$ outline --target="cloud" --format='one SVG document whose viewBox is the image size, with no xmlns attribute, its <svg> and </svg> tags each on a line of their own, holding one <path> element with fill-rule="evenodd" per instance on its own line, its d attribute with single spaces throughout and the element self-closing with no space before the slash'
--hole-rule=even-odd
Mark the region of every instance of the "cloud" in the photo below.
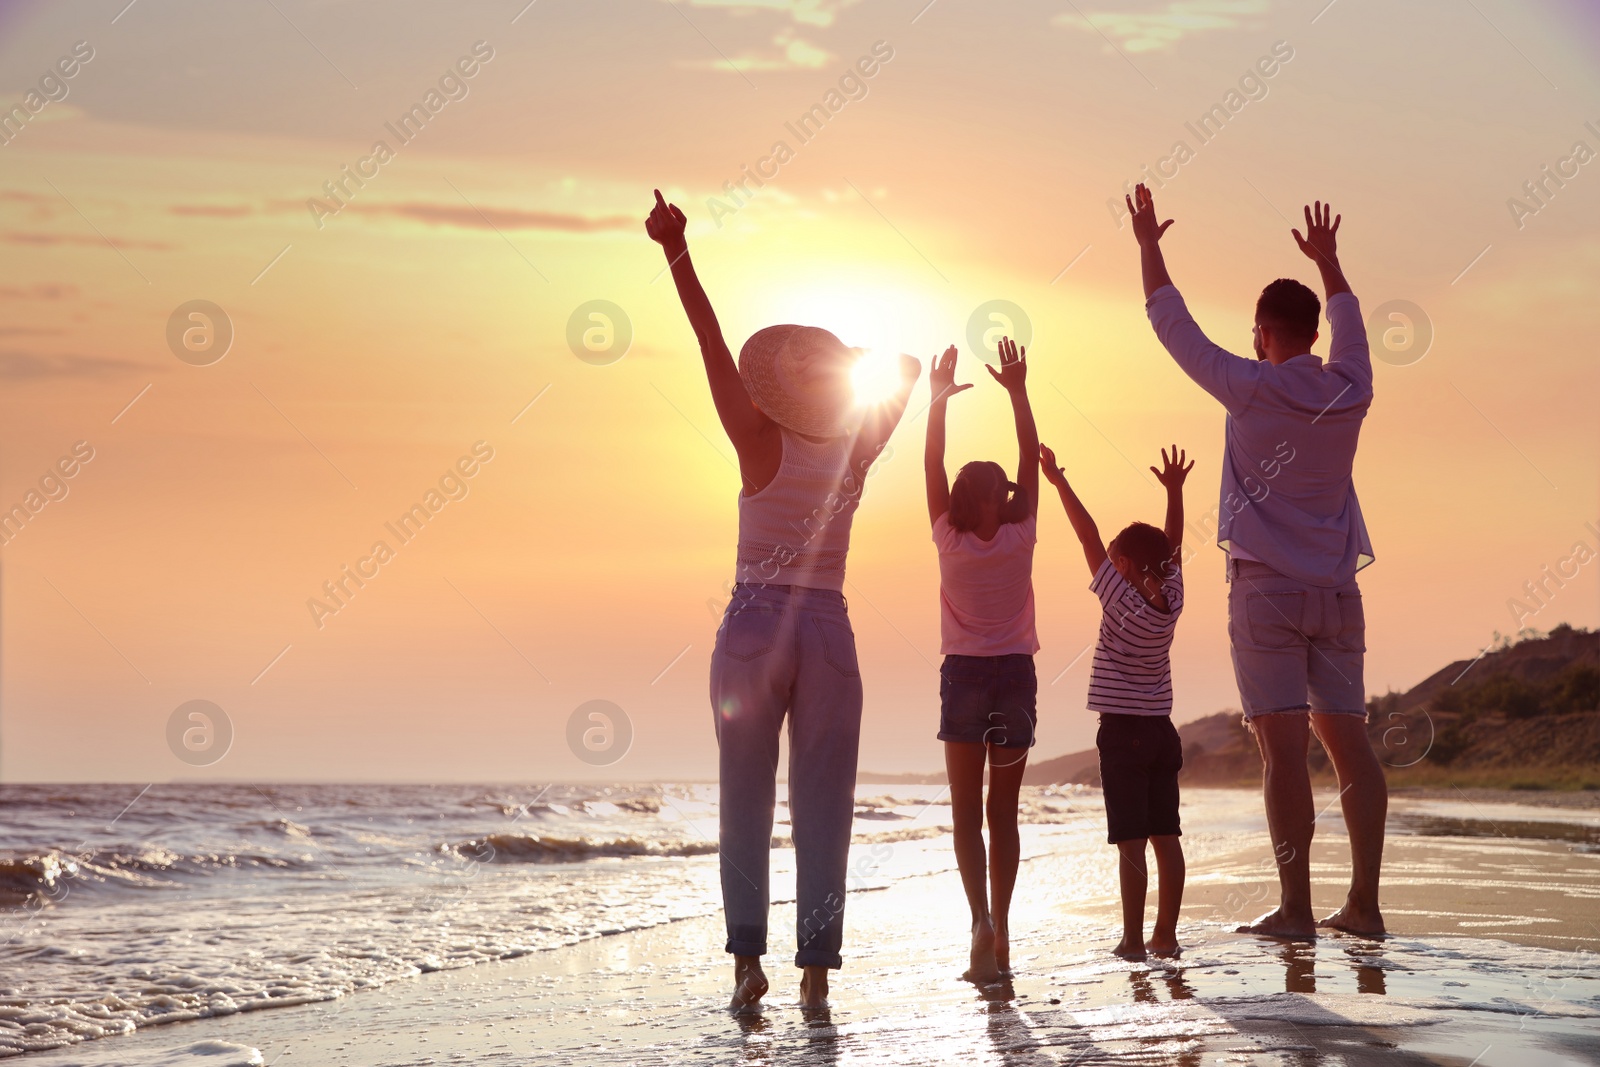
<svg viewBox="0 0 1600 1067">
<path fill-rule="evenodd" d="M 695 8 L 716 8 L 737 15 L 746 15 L 757 12 L 772 12 L 785 14 L 794 23 L 826 28 L 834 24 L 840 11 L 856 5 L 861 0 L 689 0 L 689 6 Z"/>
<path fill-rule="evenodd" d="M 632 216 L 614 216 L 592 217 L 573 214 L 531 211 L 508 208 L 476 208 L 465 205 L 411 202 L 394 204 L 350 204 L 344 210 L 354 214 L 393 216 L 426 223 L 468 229 L 493 230 L 545 230 L 574 233 L 586 233 L 608 231 L 632 231 L 640 228 L 641 220 Z"/>
<path fill-rule="evenodd" d="M 1076 13 L 1063 13 L 1052 19 L 1052 24 L 1112 39 L 1127 53 L 1138 53 L 1170 49 L 1186 37 L 1210 31 L 1237 29 L 1258 25 L 1248 16 L 1265 14 L 1269 6 L 1267 0 L 1174 0 L 1159 10 L 1140 12 L 1116 11 L 1084 11 L 1081 17 Z"/>
<path fill-rule="evenodd" d="M 0 350 L 0 380 L 23 381 L 68 378 L 91 378 L 125 374 L 142 368 L 137 365 L 126 361 L 102 357 L 73 354 L 58 354 Z"/>
<path fill-rule="evenodd" d="M 116 249 L 132 249 L 158 251 L 172 250 L 178 246 L 167 243 L 109 238 L 103 239 L 97 236 L 17 232 L 13 231 L 0 234 L 0 239 L 8 243 L 36 246 L 75 245 L 102 246 L 109 241 Z"/>
<path fill-rule="evenodd" d="M 31 286 L 0 285 L 0 299 L 60 300 L 76 297 L 79 291 L 77 286 L 65 283 L 36 283 Z"/>
<path fill-rule="evenodd" d="M 790 28 L 786 27 L 773 40 L 774 49 L 764 52 L 746 52 L 730 59 L 700 60 L 679 64 L 688 69 L 709 69 L 730 72 L 757 71 L 811 70 L 822 68 L 835 58 L 833 54 L 794 34 Z"/>
<path fill-rule="evenodd" d="M 196 204 L 194 205 L 173 205 L 168 208 L 169 212 L 174 215 L 189 217 L 236 218 L 254 214 L 256 210 L 253 206 L 241 204 L 236 205 L 220 204 Z"/>
</svg>

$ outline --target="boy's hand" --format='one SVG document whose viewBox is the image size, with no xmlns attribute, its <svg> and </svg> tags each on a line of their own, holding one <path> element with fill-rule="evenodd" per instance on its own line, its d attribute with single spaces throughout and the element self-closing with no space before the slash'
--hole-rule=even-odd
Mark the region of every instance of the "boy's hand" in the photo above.
<svg viewBox="0 0 1600 1067">
<path fill-rule="evenodd" d="M 1057 463 L 1055 454 L 1048 446 L 1041 442 L 1039 450 L 1041 469 L 1044 476 L 1051 484 L 1059 487 L 1067 483 L 1063 469 Z"/>
<path fill-rule="evenodd" d="M 998 353 L 1000 357 L 1000 369 L 997 373 L 994 367 L 985 364 L 986 369 L 997 382 L 1009 392 L 1013 393 L 1024 390 L 1027 370 L 1025 346 L 1019 351 L 1017 344 L 1008 337 L 1002 337 L 998 347 Z"/>
<path fill-rule="evenodd" d="M 1297 228 L 1291 231 L 1301 251 L 1309 258 L 1321 264 L 1331 265 L 1337 263 L 1336 233 L 1343 215 L 1334 216 L 1330 205 L 1317 201 L 1314 208 L 1308 205 L 1304 209 L 1307 227 L 1307 234 L 1303 237 Z"/>
<path fill-rule="evenodd" d="M 666 204 L 658 188 L 654 193 L 656 202 L 646 221 L 647 234 L 653 240 L 665 247 L 685 244 L 686 217 L 677 206 Z"/>
<path fill-rule="evenodd" d="M 1158 244 L 1160 239 L 1175 220 L 1170 219 L 1163 223 L 1157 223 L 1152 195 L 1144 184 L 1140 183 L 1136 188 L 1134 197 L 1125 197 L 1132 224 L 1133 234 L 1141 247 Z"/>
<path fill-rule="evenodd" d="M 1174 443 L 1169 457 L 1167 449 L 1162 449 L 1163 469 L 1159 470 L 1154 466 L 1150 468 L 1157 478 L 1169 491 L 1180 489 L 1194 464 L 1192 460 L 1185 465 L 1186 451 L 1181 451 Z"/>
<path fill-rule="evenodd" d="M 954 379 L 958 355 L 957 349 L 953 344 L 939 357 L 935 357 L 929 373 L 930 389 L 933 403 L 938 403 L 957 393 L 972 388 L 971 384 L 956 385 Z M 909 359 L 916 363 L 913 357 L 906 356 L 902 359 Z"/>
</svg>

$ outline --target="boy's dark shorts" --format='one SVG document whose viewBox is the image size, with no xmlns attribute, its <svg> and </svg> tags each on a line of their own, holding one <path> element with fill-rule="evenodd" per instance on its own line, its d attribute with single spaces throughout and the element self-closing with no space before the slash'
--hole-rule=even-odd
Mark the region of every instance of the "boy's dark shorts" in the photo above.
<svg viewBox="0 0 1600 1067">
<path fill-rule="evenodd" d="M 1096 739 L 1108 826 L 1108 840 L 1111 844 L 1155 836 L 1180 835 L 1178 771 L 1182 768 L 1182 745 L 1170 716 L 1102 713 Z"/>
<path fill-rule="evenodd" d="M 1027 750 L 1035 740 L 1037 685 L 1033 656 L 1024 654 L 995 656 L 946 655 L 940 669 L 941 716 L 938 739 L 949 742 L 978 743 L 1004 748 Z"/>
</svg>

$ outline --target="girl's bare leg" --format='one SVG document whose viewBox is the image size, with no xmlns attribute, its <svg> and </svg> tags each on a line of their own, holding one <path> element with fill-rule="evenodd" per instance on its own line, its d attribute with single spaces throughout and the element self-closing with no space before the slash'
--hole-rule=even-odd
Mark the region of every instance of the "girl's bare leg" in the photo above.
<svg viewBox="0 0 1600 1067">
<path fill-rule="evenodd" d="M 990 780 L 986 807 L 990 852 L 990 880 L 995 960 L 998 972 L 1003 976 L 1010 975 L 1009 952 L 1009 910 L 1016 880 L 1020 857 L 1020 840 L 1018 826 L 1018 799 L 1026 764 L 1028 750 L 995 747 L 990 750 Z"/>
<path fill-rule="evenodd" d="M 945 742 L 947 774 L 950 783 L 955 853 L 971 915 L 972 937 L 968 970 L 964 977 L 976 981 L 992 981 L 1000 976 L 995 959 L 995 931 L 989 909 L 986 866 L 987 861 L 983 835 L 983 781 L 986 746 L 981 743 Z"/>
</svg>

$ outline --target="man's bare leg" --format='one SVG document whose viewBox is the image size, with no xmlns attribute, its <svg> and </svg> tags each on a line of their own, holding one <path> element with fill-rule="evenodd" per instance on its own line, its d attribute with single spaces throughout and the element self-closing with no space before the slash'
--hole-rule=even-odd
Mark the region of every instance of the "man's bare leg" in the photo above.
<svg viewBox="0 0 1600 1067">
<path fill-rule="evenodd" d="M 991 914 L 994 932 L 994 956 L 999 977 L 1011 975 L 1009 963 L 1009 909 L 1014 890 L 1020 859 L 1020 838 L 1018 824 L 1018 801 L 1028 750 L 993 747 L 990 751 L 990 783 L 985 807 L 989 834 Z"/>
<path fill-rule="evenodd" d="M 800 1003 L 802 1008 L 808 1010 L 826 1010 L 829 1006 L 828 997 L 829 987 L 828 968 L 821 966 L 805 966 L 803 970 L 800 986 Z"/>
<path fill-rule="evenodd" d="M 1143 933 L 1143 919 L 1147 890 L 1148 874 L 1146 860 L 1146 837 L 1117 842 L 1118 853 L 1119 880 L 1124 931 L 1122 939 L 1113 950 L 1113 954 L 1130 959 L 1143 959 L 1147 953 Z"/>
<path fill-rule="evenodd" d="M 987 746 L 981 743 L 945 742 L 946 765 L 951 795 L 954 849 L 971 917 L 971 943 L 968 968 L 963 977 L 973 981 L 988 982 L 998 979 L 999 971 L 995 958 L 995 931 L 991 916 L 988 896 L 986 851 L 983 836 L 983 781 Z"/>
<path fill-rule="evenodd" d="M 1317 924 L 1358 934 L 1380 935 L 1386 932 L 1378 895 L 1387 809 L 1387 785 L 1383 770 L 1371 747 L 1363 717 L 1353 714 L 1312 714 L 1312 727 L 1333 763 L 1339 781 L 1342 812 L 1351 843 L 1352 879 L 1346 902 L 1339 911 Z"/>
<path fill-rule="evenodd" d="M 1158 908 L 1155 923 L 1147 946 L 1150 952 L 1159 956 L 1172 956 L 1178 953 L 1179 947 L 1176 935 L 1176 925 L 1179 917 L 1186 874 L 1186 866 L 1180 839 L 1177 835 L 1157 835 L 1149 839 L 1155 855 L 1158 877 Z"/>
<path fill-rule="evenodd" d="M 1308 939 L 1316 937 L 1316 925 L 1311 905 L 1309 863 L 1315 816 L 1309 774 L 1306 760 L 1310 736 L 1309 713 L 1292 711 L 1259 715 L 1250 722 L 1263 758 L 1263 791 L 1266 813 L 1280 884 L 1280 906 L 1250 924 L 1238 928 L 1240 932 L 1290 938 Z"/>
<path fill-rule="evenodd" d="M 757 956 L 736 956 L 734 957 L 735 967 L 735 990 L 729 1005 L 730 1010 L 739 1013 L 759 1010 L 759 1002 L 769 988 L 767 979 L 761 966 L 761 958 Z"/>
</svg>

